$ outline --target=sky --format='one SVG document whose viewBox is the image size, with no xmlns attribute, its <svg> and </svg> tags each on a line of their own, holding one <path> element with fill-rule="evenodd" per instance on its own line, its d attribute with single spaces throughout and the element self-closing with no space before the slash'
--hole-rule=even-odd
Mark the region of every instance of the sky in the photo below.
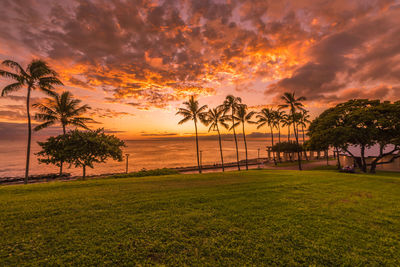
<svg viewBox="0 0 400 267">
<path fill-rule="evenodd" d="M 277 107 L 283 92 L 291 92 L 307 98 L 306 104 L 313 118 L 328 107 L 353 98 L 369 98 L 395 101 L 400 99 L 400 1 L 394 0 L 157 0 L 0 0 L 0 60 L 11 59 L 25 66 L 33 59 L 43 59 L 58 72 L 64 86 L 56 88 L 59 92 L 68 90 L 92 108 L 88 114 L 98 122 L 93 128 L 101 127 L 125 139 L 193 135 L 193 123 L 177 124 L 181 118 L 175 114 L 181 103 L 194 94 L 202 105 L 213 107 L 220 105 L 227 94 L 239 96 L 249 108 L 256 111 L 264 107 Z M 15 137 L 26 128 L 25 89 L 6 97 L 0 97 L 0 135 Z M 36 90 L 32 95 L 33 102 L 40 102 L 45 95 Z M 249 125 L 248 132 L 262 132 L 268 130 Z M 12 81 L 0 78 L 0 89 Z M 207 134 L 207 127 L 200 126 L 200 134 Z M 56 127 L 45 133 L 57 133 L 61 130 Z"/>
</svg>

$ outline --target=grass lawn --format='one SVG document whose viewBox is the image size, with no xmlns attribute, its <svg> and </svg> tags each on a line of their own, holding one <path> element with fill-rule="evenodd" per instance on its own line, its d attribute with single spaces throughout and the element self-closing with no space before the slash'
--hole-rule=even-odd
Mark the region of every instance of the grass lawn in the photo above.
<svg viewBox="0 0 400 267">
<path fill-rule="evenodd" d="M 156 177 L 107 179 L 0 187 L 0 266 L 43 265 L 139 265 L 154 264 L 177 265 L 394 265 L 400 266 L 400 174 L 382 173 L 371 175 L 337 173 L 333 171 L 313 171 L 256 170 L 239 172 L 215 173 L 199 175 L 176 175 Z"/>
</svg>

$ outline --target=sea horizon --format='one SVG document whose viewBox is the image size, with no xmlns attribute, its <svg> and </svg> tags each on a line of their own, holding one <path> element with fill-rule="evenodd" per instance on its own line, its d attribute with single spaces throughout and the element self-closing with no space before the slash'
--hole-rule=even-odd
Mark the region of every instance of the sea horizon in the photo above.
<svg viewBox="0 0 400 267">
<path fill-rule="evenodd" d="M 96 175 L 114 173 L 122 173 L 126 171 L 126 166 L 125 155 L 129 153 L 128 172 L 138 171 L 143 169 L 174 168 L 193 166 L 197 165 L 194 137 L 187 137 L 180 140 L 173 138 L 153 138 L 133 140 L 125 140 L 126 146 L 123 150 L 124 160 L 121 162 L 109 160 L 105 163 L 99 164 L 95 164 L 93 169 L 87 168 L 87 175 Z M 19 177 L 23 176 L 25 168 L 26 152 L 26 144 L 23 140 L 5 141 L 0 140 L 0 177 Z M 217 140 L 204 138 L 202 135 L 199 139 L 199 149 L 202 155 L 202 165 L 215 164 L 220 164 L 220 155 Z M 45 140 L 41 138 L 32 142 L 30 175 L 37 175 L 53 173 L 58 173 L 58 167 L 51 165 L 39 164 L 36 155 L 40 148 L 37 142 Z M 249 138 L 247 141 L 249 159 L 258 157 L 258 149 L 260 149 L 260 157 L 267 157 L 266 146 L 270 145 L 270 139 L 255 139 Z M 223 150 L 224 162 L 236 162 L 236 156 L 234 139 L 225 136 L 222 140 Z M 69 173 L 73 176 L 78 176 L 82 174 L 82 169 L 68 166 L 64 167 L 64 173 Z M 245 151 L 243 139 L 240 135 L 238 139 L 239 153 L 239 160 L 245 160 Z"/>
</svg>

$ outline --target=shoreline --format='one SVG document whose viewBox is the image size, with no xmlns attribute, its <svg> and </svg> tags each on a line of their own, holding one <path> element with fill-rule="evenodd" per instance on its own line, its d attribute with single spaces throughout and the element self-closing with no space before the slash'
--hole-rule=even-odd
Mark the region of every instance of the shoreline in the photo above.
<svg viewBox="0 0 400 267">
<path fill-rule="evenodd" d="M 79 175 L 70 176 L 72 175 L 65 173 L 61 177 L 55 173 L 46 174 L 34 175 L 29 177 L 28 184 L 48 182 L 55 181 L 67 181 L 78 180 L 83 177 Z M 268 160 L 268 158 L 254 158 L 252 159 L 248 159 L 248 165 L 249 169 L 287 169 L 287 167 L 292 167 L 291 165 L 287 166 L 275 166 L 272 160 Z M 0 177 L 0 185 L 15 185 L 24 183 L 24 177 L 20 176 L 16 177 Z M 184 167 L 164 168 L 158 168 L 160 169 L 168 169 L 175 170 L 183 174 L 198 173 L 198 166 L 188 166 Z M 209 164 L 207 165 L 202 165 L 202 169 L 203 173 L 218 172 L 222 172 L 222 164 Z M 85 179 L 104 178 L 120 174 L 127 174 L 124 172 L 118 172 L 116 173 L 110 173 L 98 174 L 86 176 Z M 224 164 L 225 171 L 235 171 L 237 167 L 237 162 L 229 162 Z M 325 162 L 324 157 L 319 159 L 311 160 L 308 162 L 302 164 L 309 164 L 313 162 Z M 245 160 L 240 160 L 239 163 L 241 170 L 245 170 L 246 162 Z M 289 163 L 294 164 L 298 161 L 292 160 L 294 161 L 282 161 L 278 164 L 285 164 Z M 130 173 L 136 173 L 135 171 Z"/>
</svg>

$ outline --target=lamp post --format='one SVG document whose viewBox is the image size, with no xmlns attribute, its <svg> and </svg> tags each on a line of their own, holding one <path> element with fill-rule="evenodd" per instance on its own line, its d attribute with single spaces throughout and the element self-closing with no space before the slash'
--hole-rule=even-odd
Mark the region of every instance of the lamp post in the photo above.
<svg viewBox="0 0 400 267">
<path fill-rule="evenodd" d="M 126 173 L 128 173 L 128 167 L 129 155 L 131 154 L 126 154 Z"/>
</svg>

